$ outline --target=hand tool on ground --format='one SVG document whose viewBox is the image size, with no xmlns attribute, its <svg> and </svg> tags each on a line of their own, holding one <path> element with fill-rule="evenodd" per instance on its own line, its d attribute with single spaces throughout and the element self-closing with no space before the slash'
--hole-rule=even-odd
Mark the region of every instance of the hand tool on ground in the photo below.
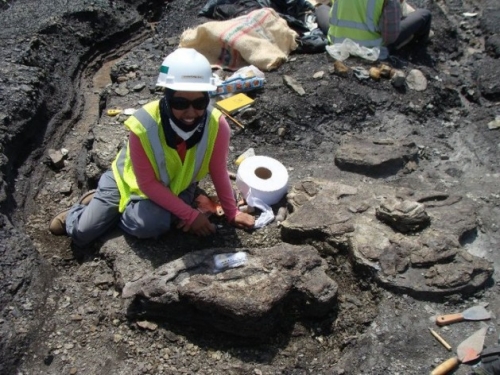
<svg viewBox="0 0 500 375">
<path fill-rule="evenodd" d="M 444 375 L 457 367 L 461 363 L 471 362 L 478 359 L 484 345 L 485 336 L 487 331 L 487 327 L 483 327 L 475 332 L 461 343 L 457 346 L 457 356 L 450 358 L 439 365 L 429 374 L 432 375 Z"/>
<path fill-rule="evenodd" d="M 441 315 L 436 317 L 436 323 L 441 326 L 465 320 L 486 320 L 491 318 L 491 313 L 482 306 L 474 306 L 467 309 L 460 313 Z"/>
<path fill-rule="evenodd" d="M 451 351 L 452 347 L 436 332 L 433 329 L 429 328 L 431 333 L 448 351 Z"/>
<path fill-rule="evenodd" d="M 242 129 L 246 129 L 244 128 L 246 127 L 237 120 L 233 117 L 231 116 L 226 112 L 221 110 L 222 113 L 231 120 Z"/>
</svg>

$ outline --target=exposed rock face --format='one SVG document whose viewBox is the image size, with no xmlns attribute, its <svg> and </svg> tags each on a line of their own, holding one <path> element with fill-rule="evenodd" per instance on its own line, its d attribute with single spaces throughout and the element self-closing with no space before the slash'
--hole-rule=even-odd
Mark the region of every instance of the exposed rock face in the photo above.
<svg viewBox="0 0 500 375">
<path fill-rule="evenodd" d="M 144 18 L 137 9 L 144 1 L 98 1 L 91 4 L 87 1 L 71 0 L 64 3 L 43 0 L 36 2 L 3 1 L 0 5 L 0 14 L 2 26 L 0 30 L 0 58 L 2 62 L 0 69 L 1 88 L 0 93 L 0 215 L 0 311 L 2 318 L 0 330 L 0 373 L 17 373 L 16 368 L 20 360 L 27 353 L 26 347 L 39 333 L 45 317 L 52 307 L 44 299 L 52 283 L 51 275 L 54 271 L 40 256 L 28 235 L 17 229 L 24 225 L 23 212 L 31 202 L 27 197 L 30 191 L 38 190 L 37 182 L 43 177 L 35 177 L 31 163 L 39 158 L 46 148 L 59 149 L 62 134 L 75 123 L 82 106 L 79 80 L 82 75 L 82 68 L 100 53 L 108 49 L 95 46 L 112 45 L 114 37 L 123 40 L 128 34 L 133 39 L 144 38 L 143 26 Z M 64 167 L 63 154 L 50 152 L 49 164 L 56 169 Z M 64 184 L 60 192 L 67 192 L 69 184 Z M 19 175 L 30 176 L 17 182 Z"/>
<path fill-rule="evenodd" d="M 0 346 L 0 373 L 5 374 L 13 373 L 19 359 L 25 351 L 26 346 L 40 328 L 40 319 L 39 310 L 50 311 L 52 306 L 45 299 L 53 278 L 53 270 L 34 248 L 28 236 L 21 233 L 14 227 L 6 216 L 0 214 L 0 256 L 2 260 L 0 270 L 1 287 L 0 292 L 0 319 L 1 323 Z"/>
<path fill-rule="evenodd" d="M 247 264 L 237 268 L 229 268 L 220 273 L 216 270 L 213 256 L 217 254 L 236 252 L 227 248 L 194 251 L 178 259 L 154 269 L 132 251 L 127 251 L 107 243 L 101 253 L 110 259 L 114 257 L 115 271 L 125 281 L 122 296 L 130 299 L 129 315 L 136 317 L 146 317 L 160 319 L 172 319 L 212 326 L 225 332 L 247 337 L 265 337 L 272 331 L 280 327 L 281 323 L 290 321 L 290 311 L 294 311 L 295 319 L 307 316 L 324 316 L 336 306 L 337 284 L 325 273 L 327 264 L 312 246 L 297 246 L 285 244 L 270 248 L 256 249 L 237 249 L 247 253 Z M 140 269 L 141 276 L 137 273 Z"/>
<path fill-rule="evenodd" d="M 297 184 L 287 196 L 295 211 L 282 224 L 283 240 L 297 242 L 314 236 L 340 248 L 347 248 L 356 265 L 367 267 L 373 271 L 377 280 L 385 287 L 416 296 L 426 295 L 426 298 L 455 293 L 470 293 L 484 285 L 493 273 L 493 267 L 485 260 L 469 254 L 460 244 L 460 238 L 475 229 L 475 211 L 472 203 L 463 198 L 435 192 L 417 194 L 410 190 L 397 191 L 387 186 L 368 185 L 362 190 L 336 183 L 309 179 Z M 419 229 L 410 236 L 395 232 L 394 227 L 401 232 Z M 384 221 L 377 220 L 383 211 L 384 215 Z M 396 212 L 400 214 L 388 216 L 386 212 Z"/>
</svg>

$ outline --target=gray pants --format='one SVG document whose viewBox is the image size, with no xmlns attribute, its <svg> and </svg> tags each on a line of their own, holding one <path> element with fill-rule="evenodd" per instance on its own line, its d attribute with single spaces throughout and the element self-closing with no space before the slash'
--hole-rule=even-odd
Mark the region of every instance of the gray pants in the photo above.
<svg viewBox="0 0 500 375">
<path fill-rule="evenodd" d="M 403 18 L 400 25 L 400 32 L 397 40 L 388 46 L 390 52 L 393 53 L 402 43 L 406 42 L 409 38 L 413 37 L 411 43 L 424 45 L 428 41 L 431 28 L 432 13 L 425 9 L 417 9 L 413 12 L 409 13 L 407 17 Z"/>
<path fill-rule="evenodd" d="M 81 246 L 87 245 L 113 227 L 117 225 L 125 232 L 139 238 L 156 238 L 169 230 L 173 219 L 171 213 L 148 199 L 130 201 L 123 213 L 119 213 L 120 194 L 112 171 L 106 171 L 101 177 L 94 197 L 87 206 L 79 204 L 75 204 L 68 213 L 66 221 L 66 231 L 76 245 Z M 196 184 L 192 184 L 189 188 L 182 192 L 178 197 L 191 206 L 194 199 Z"/>
</svg>

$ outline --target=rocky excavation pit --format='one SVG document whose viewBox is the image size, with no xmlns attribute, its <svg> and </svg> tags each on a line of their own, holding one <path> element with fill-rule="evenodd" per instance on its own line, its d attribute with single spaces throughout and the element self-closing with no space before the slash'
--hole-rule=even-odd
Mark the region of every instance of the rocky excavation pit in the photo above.
<svg viewBox="0 0 500 375">
<path fill-rule="evenodd" d="M 450 355 L 428 334 L 434 315 L 480 303 L 495 312 L 500 306 L 495 276 L 498 265 L 498 208 L 500 204 L 498 162 L 500 136 L 485 125 L 495 117 L 498 95 L 498 54 L 484 51 L 495 51 L 495 17 L 499 18 L 494 2 L 421 2 L 433 12 L 436 37 L 425 55 L 422 51 L 405 51 L 397 67 L 402 70 L 420 69 L 429 80 L 426 91 L 396 90 L 388 80 L 360 81 L 351 74 L 338 76 L 327 54 L 294 54 L 278 70 L 266 73 L 265 89 L 253 93 L 256 111 L 244 129 L 234 127 L 229 165 L 249 147 L 283 162 L 291 178 L 288 196 L 272 208 L 288 207 L 287 220 L 250 232 L 233 229 L 220 218 L 212 218 L 218 227 L 217 235 L 200 239 L 173 232 L 156 241 L 133 239 L 116 230 L 87 249 L 75 248 L 67 238 L 52 237 L 46 229 L 53 214 L 72 205 L 84 191 L 94 188 L 126 139 L 123 111 L 114 116 L 107 115 L 110 109 L 136 108 L 162 95 L 154 86 L 159 62 L 177 46 L 181 32 L 204 21 L 195 15 L 204 4 L 154 1 L 102 2 L 71 1 L 63 7 L 43 2 L 39 25 L 28 24 L 23 35 L 13 34 L 14 26 L 36 11 L 19 0 L 1 11 L 9 26 L 2 31 L 3 57 L 0 119 L 2 123 L 2 218 L 0 226 L 2 259 L 1 373 L 12 373 L 16 367 L 23 373 L 222 374 L 424 374 Z M 242 267 L 214 273 L 213 254 L 246 251 L 249 261 Z M 455 345 L 477 326 L 471 324 L 440 332 Z M 463 12 L 482 5 L 483 17 L 464 18 Z M 496 342 L 495 316 L 489 323 L 489 344 Z M 210 193 L 211 181 L 205 181 L 200 187 Z M 287 86 L 285 77 L 293 77 L 295 88 Z M 456 373 L 466 374 L 464 365 Z"/>
</svg>

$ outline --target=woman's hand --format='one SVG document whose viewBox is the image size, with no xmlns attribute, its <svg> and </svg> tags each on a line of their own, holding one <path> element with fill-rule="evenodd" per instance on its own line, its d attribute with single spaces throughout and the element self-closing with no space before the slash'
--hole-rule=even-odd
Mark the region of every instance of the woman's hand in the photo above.
<svg viewBox="0 0 500 375">
<path fill-rule="evenodd" d="M 249 229 L 253 228 L 255 224 L 255 220 L 254 216 L 242 212 L 238 212 L 235 217 L 231 223 L 233 225 L 236 227 L 240 228 Z"/>
<path fill-rule="evenodd" d="M 216 228 L 215 224 L 211 223 L 208 219 L 201 211 L 191 225 L 184 222 L 179 223 L 178 227 L 176 228 L 181 229 L 185 232 L 189 232 L 199 236 L 207 236 L 212 234 L 216 232 Z"/>
</svg>

